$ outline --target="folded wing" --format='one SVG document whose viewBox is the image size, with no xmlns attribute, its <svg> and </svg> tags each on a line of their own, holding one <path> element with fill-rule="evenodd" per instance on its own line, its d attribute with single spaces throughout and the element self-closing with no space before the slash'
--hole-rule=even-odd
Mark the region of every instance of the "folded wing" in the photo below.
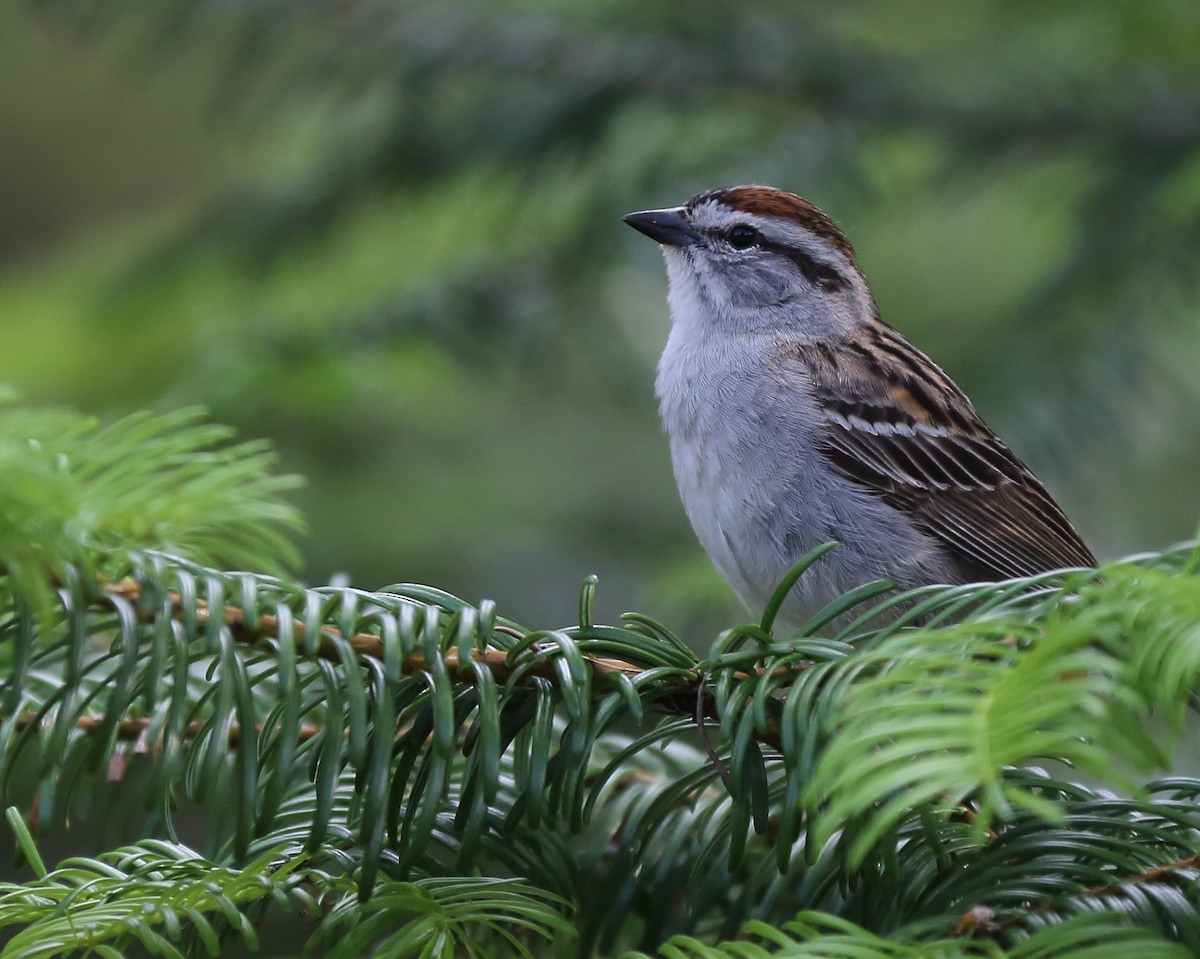
<svg viewBox="0 0 1200 959">
<path fill-rule="evenodd" d="M 1039 481 L 980 418 L 964 394 L 941 370 L 890 327 L 864 329 L 858 340 L 835 350 L 820 343 L 797 345 L 788 353 L 808 368 L 804 371 L 828 419 L 820 448 L 838 470 L 883 498 L 889 505 L 910 515 L 918 526 L 980 569 L 981 575 L 1003 578 L 1031 575 L 1063 567 L 1095 566 L 1095 559 L 1065 515 Z"/>
</svg>

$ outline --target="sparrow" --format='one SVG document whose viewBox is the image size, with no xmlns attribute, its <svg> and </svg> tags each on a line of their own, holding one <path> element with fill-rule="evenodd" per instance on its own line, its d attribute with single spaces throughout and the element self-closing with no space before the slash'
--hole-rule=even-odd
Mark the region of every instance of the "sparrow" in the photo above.
<svg viewBox="0 0 1200 959">
<path fill-rule="evenodd" d="M 666 265 L 671 329 L 657 369 L 656 390 L 682 504 L 704 549 L 748 609 L 760 612 L 782 577 L 800 556 L 831 539 L 840 544 L 804 573 L 785 601 L 779 621 L 798 626 L 836 597 L 869 580 L 889 579 L 901 589 L 1022 577 L 1066 567 L 1095 567 L 1095 558 L 1042 483 L 983 420 L 962 390 L 929 358 L 883 320 L 848 239 L 824 212 L 797 195 L 767 186 L 747 185 L 703 192 L 679 207 L 629 213 L 623 221 L 660 244 Z"/>
</svg>

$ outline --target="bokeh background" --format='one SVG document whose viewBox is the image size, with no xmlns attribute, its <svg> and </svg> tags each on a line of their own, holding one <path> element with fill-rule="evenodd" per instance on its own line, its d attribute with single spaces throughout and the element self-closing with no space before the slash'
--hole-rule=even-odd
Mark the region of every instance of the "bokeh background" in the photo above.
<svg viewBox="0 0 1200 959">
<path fill-rule="evenodd" d="M 829 211 L 854 241 L 885 317 L 943 364 L 1055 493 L 1101 557 L 1160 547 L 1195 533 L 1200 499 L 1200 5 L 1191 0 L 1096 2 L 666 2 L 662 0 L 291 0 L 10 3 L 0 8 L 0 378 L 28 402 L 68 405 L 103 416 L 201 403 L 245 435 L 271 438 L 286 469 L 309 478 L 297 499 L 310 523 L 303 576 L 313 583 L 344 573 L 358 586 L 424 581 L 474 600 L 493 596 L 505 614 L 536 627 L 570 621 L 582 577 L 600 574 L 599 613 L 608 620 L 633 607 L 698 633 L 741 615 L 695 543 L 678 504 L 652 390 L 654 364 L 667 330 L 664 275 L 655 247 L 619 223 L 624 211 L 679 202 L 703 188 L 758 180 L 802 193 Z"/>
</svg>

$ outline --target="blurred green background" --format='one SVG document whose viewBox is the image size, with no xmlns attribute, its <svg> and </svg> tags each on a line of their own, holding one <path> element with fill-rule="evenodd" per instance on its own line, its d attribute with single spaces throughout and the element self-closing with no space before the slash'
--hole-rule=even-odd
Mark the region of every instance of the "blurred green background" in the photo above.
<svg viewBox="0 0 1200 959">
<path fill-rule="evenodd" d="M 732 622 L 738 609 L 695 543 L 677 501 L 651 384 L 667 325 L 664 275 L 654 246 L 619 223 L 624 211 L 680 202 L 701 189 L 757 180 L 800 192 L 829 211 L 855 243 L 884 315 L 955 376 L 990 421 L 1042 476 L 1102 558 L 1162 546 L 1195 533 L 1200 495 L 1200 5 L 1191 0 L 858 3 L 571 0 L 88 3 L 15 1 L 0 6 L 0 377 L 29 402 L 70 405 L 102 416 L 204 403 L 216 419 L 275 442 L 285 468 L 309 477 L 297 500 L 310 521 L 304 576 L 315 583 L 342 572 L 361 587 L 420 580 L 473 599 L 495 597 L 506 615 L 539 627 L 570 621 L 581 577 L 600 573 L 599 615 L 608 620 L 633 607 L 694 630 Z"/>
</svg>

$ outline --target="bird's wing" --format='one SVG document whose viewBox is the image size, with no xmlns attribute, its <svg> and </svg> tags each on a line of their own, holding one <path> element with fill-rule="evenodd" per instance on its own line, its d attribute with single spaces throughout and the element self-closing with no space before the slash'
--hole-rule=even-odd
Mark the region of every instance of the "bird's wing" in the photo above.
<svg viewBox="0 0 1200 959">
<path fill-rule="evenodd" d="M 1004 578 L 1031 575 L 1063 567 L 1097 565 L 1093 555 L 1040 482 L 981 419 L 963 393 L 937 366 L 888 326 L 867 327 L 847 344 L 808 343 L 790 347 L 786 352 L 804 365 L 806 377 L 827 418 L 821 450 L 839 471 L 881 496 L 889 505 L 910 515 L 916 524 L 980 570 L 983 575 Z"/>
</svg>

